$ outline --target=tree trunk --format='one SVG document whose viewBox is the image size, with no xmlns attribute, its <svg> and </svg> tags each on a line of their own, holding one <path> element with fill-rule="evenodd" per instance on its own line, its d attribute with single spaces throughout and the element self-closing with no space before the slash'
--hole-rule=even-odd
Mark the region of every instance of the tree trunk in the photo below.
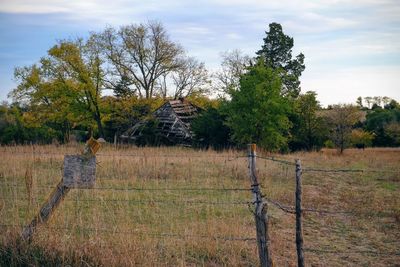
<svg viewBox="0 0 400 267">
<path fill-rule="evenodd" d="M 95 119 L 97 124 L 99 133 L 99 137 L 103 138 L 105 137 L 104 132 L 101 121 L 101 115 L 99 109 L 97 105 L 95 105 L 95 109 L 96 109 L 94 116 Z"/>
</svg>

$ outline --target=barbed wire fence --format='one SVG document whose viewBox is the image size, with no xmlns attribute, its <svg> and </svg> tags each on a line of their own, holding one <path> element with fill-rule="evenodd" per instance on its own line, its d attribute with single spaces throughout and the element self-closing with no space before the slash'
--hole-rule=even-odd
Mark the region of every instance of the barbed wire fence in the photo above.
<svg viewBox="0 0 400 267">
<path fill-rule="evenodd" d="M 128 195 L 128 199 L 124 198 L 105 198 L 101 197 L 97 198 L 91 197 L 79 197 L 78 199 L 70 198 L 64 199 L 63 202 L 96 203 L 100 204 L 107 203 L 110 205 L 124 203 L 130 205 L 158 205 L 175 207 L 178 206 L 224 206 L 228 205 L 237 206 L 243 206 L 246 210 L 252 202 L 250 201 L 220 201 L 188 199 L 187 198 L 171 200 L 161 198 L 135 199 L 129 199 Z M 250 192 L 250 189 L 246 188 L 187 188 L 189 187 L 181 188 L 174 187 L 170 188 L 148 188 L 128 187 L 124 188 L 107 186 L 108 187 L 96 187 L 89 189 L 95 191 L 114 191 L 133 192 L 137 191 L 164 192 L 172 191 L 177 192 L 196 192 L 201 193 L 206 191 L 223 192 L 229 193 L 232 192 Z M 251 241 L 256 239 L 252 237 L 224 236 L 186 235 L 180 235 L 169 233 L 164 233 L 160 234 L 154 233 L 146 233 L 147 235 L 160 236 L 168 236 L 180 238 L 185 238 L 196 237 L 214 239 L 222 239 L 228 241 Z M 133 234 L 137 235 L 138 231 L 126 231 L 103 229 L 84 228 L 78 228 L 83 231 L 94 232 L 109 232 L 125 234 Z M 7 203 L 14 203 L 22 201 L 27 203 L 30 199 L 28 197 L 14 196 L 4 196 L 0 196 L 0 201 L 10 201 Z M 25 223 L 21 222 L 20 224 L 0 224 L 0 227 L 23 228 Z M 6 183 L 2 183 L 2 189 L 9 187 L 22 189 L 26 186 Z M 49 186 L 36 186 L 36 188 L 49 190 L 54 187 Z M 47 226 L 48 229 L 68 230 L 70 228 L 63 228 Z M 36 198 L 35 201 L 40 203 L 46 201 L 46 198 Z"/>
<path fill-rule="evenodd" d="M 243 207 L 249 210 L 255 215 L 257 236 L 220 235 L 182 234 L 167 232 L 140 231 L 114 228 L 113 229 L 93 227 L 77 227 L 45 226 L 49 229 L 85 232 L 90 233 L 105 233 L 127 235 L 144 235 L 156 238 L 161 237 L 184 239 L 198 238 L 202 239 L 241 242 L 255 242 L 259 245 L 260 266 L 272 266 L 272 256 L 269 251 L 268 218 L 267 208 L 263 211 L 266 205 L 270 204 L 290 215 L 296 215 L 297 221 L 301 226 L 298 231 L 301 236 L 297 237 L 302 239 L 302 217 L 305 212 L 316 213 L 328 216 L 344 215 L 349 216 L 360 215 L 354 211 L 342 210 L 318 209 L 307 207 L 302 207 L 298 198 L 293 206 L 268 197 L 261 193 L 261 185 L 257 180 L 253 180 L 250 187 L 246 188 L 184 187 L 167 187 L 163 188 L 124 186 L 94 186 L 89 190 L 98 191 L 137 192 L 179 192 L 196 192 L 200 194 L 207 192 L 219 192 L 225 193 L 242 192 L 253 193 L 254 197 L 252 201 L 238 200 L 226 201 L 182 198 L 173 200 L 160 198 L 141 199 L 121 198 L 117 197 L 113 198 L 80 197 L 80 199 L 68 198 L 63 201 L 70 202 L 106 203 L 110 205 L 124 203 L 131 205 L 144 205 L 195 206 L 224 206 L 229 205 Z M 291 168 L 295 171 L 300 166 L 300 162 L 295 162 L 277 157 L 261 156 L 249 153 L 245 156 L 241 155 L 235 156 L 213 155 L 214 158 L 221 158 L 227 161 L 233 161 L 239 159 L 248 159 L 249 165 L 249 175 L 251 179 L 256 170 L 255 159 L 270 161 L 286 166 L 287 170 Z M 321 254 L 325 253 L 334 254 L 351 254 L 392 255 L 399 256 L 400 252 L 390 252 L 367 250 L 355 250 L 341 251 L 333 249 L 325 249 L 299 246 L 298 257 L 303 259 L 298 261 L 298 266 L 304 266 L 304 255 L 300 256 L 302 252 Z M 0 210 L 4 209 L 7 203 L 16 206 L 15 201 L 31 202 L 30 197 L 23 197 L 17 193 L 18 189 L 26 188 L 28 185 L 3 182 L 2 187 L 3 193 L 0 197 Z M 364 173 L 368 172 L 377 173 L 399 173 L 395 171 L 370 169 L 324 169 L 303 167 L 297 177 L 303 173 Z M 26 222 L 0 224 L 2 228 L 22 229 Z M 148 155 L 131 154 L 122 154 L 117 156 L 118 157 L 152 157 Z M 50 184 L 34 186 L 38 189 L 49 190 L 55 187 Z M 45 153 L 43 155 L 62 156 L 60 153 Z M 110 157 L 116 157 L 112 154 L 99 154 L 99 156 Z M 36 198 L 35 202 L 44 202 L 46 198 Z M 12 191 L 12 197 L 3 192 L 6 190 Z M 182 155 L 164 155 L 168 157 L 182 157 Z M 18 152 L 22 155 L 32 153 Z M 296 188 L 301 188 L 301 181 Z M 299 196 L 301 202 L 301 192 Z M 260 230 L 260 226 L 265 228 Z"/>
<path fill-rule="evenodd" d="M 302 173 L 336 173 L 340 174 L 347 173 L 394 173 L 399 174 L 399 171 L 376 169 L 342 169 L 314 168 L 308 167 L 302 168 L 299 160 L 294 161 L 294 162 L 279 158 L 266 156 L 257 156 L 257 158 L 268 161 L 271 161 L 286 166 L 292 166 L 296 179 L 296 191 L 295 204 L 294 206 L 282 203 L 263 195 L 263 200 L 279 209 L 287 214 L 296 216 L 296 242 L 298 258 L 298 266 L 301 267 L 305 265 L 303 251 L 316 254 L 366 254 L 375 255 L 400 256 L 400 251 L 390 252 L 371 250 L 360 250 L 356 249 L 346 250 L 340 250 L 332 248 L 330 249 L 326 249 L 307 247 L 303 247 L 303 241 L 302 222 L 304 213 L 314 213 L 327 216 L 358 216 L 363 214 L 363 212 L 356 212 L 353 210 L 338 210 L 320 209 L 305 207 L 302 206 L 301 201 L 302 198 L 301 191 L 302 184 L 301 179 Z M 369 216 L 369 213 L 364 214 Z"/>
<path fill-rule="evenodd" d="M 38 228 L 38 239 L 48 235 L 67 236 L 80 240 L 89 237 L 99 238 L 101 243 L 113 240 L 119 246 L 123 244 L 125 240 L 130 240 L 134 243 L 143 240 L 153 243 L 152 238 L 157 244 L 179 244 L 202 247 L 204 243 L 218 244 L 221 248 L 244 247 L 251 252 L 256 240 L 251 230 L 242 232 L 235 229 L 246 228 L 244 222 L 234 223 L 235 230 L 230 232 L 228 226 L 220 230 L 218 225 L 236 221 L 236 218 L 244 217 L 236 214 L 246 214 L 251 203 L 247 197 L 250 191 L 250 187 L 246 187 L 223 185 L 219 186 L 211 184 L 190 183 L 191 178 L 178 176 L 171 183 L 162 181 L 162 186 L 152 182 L 157 180 L 150 177 L 148 185 L 146 182 L 131 183 L 131 181 L 145 177 L 132 172 L 133 180 L 127 173 L 126 178 L 100 176 L 97 184 L 90 189 L 72 190 L 59 207 L 52 220 Z M 10 229 L 15 232 L 22 232 L 32 214 L 23 216 L 28 208 L 28 204 L 31 200 L 27 193 L 27 186 L 22 179 L 4 179 L 0 178 L 0 210 L 4 209 L 3 214 L 14 214 L 8 218 L 2 216 L 0 228 Z M 162 157 L 170 161 L 187 162 L 194 154 L 147 155 L 129 154 L 113 155 L 103 154 L 97 155 L 99 159 L 97 166 L 101 168 L 104 160 L 104 168 L 114 158 L 124 157 L 123 163 L 132 161 L 150 169 L 149 173 L 153 175 L 152 162 Z M 47 202 L 46 196 L 54 187 L 54 178 L 46 179 L 34 184 L 34 202 L 37 206 L 31 206 L 32 210 L 37 210 L 40 203 Z M 46 163 L 48 159 L 53 158 L 53 169 L 60 168 L 59 160 L 64 154 L 56 153 L 33 154 L 29 153 L 12 153 L 17 158 L 32 157 L 33 162 L 39 162 L 38 167 Z M 91 215 L 81 215 L 81 211 L 93 214 L 94 206 L 100 206 L 97 213 L 103 214 L 97 218 L 100 221 L 92 224 L 93 218 L 86 219 Z M 230 162 L 243 157 L 224 155 L 212 155 L 220 161 Z M 185 179 L 189 183 L 174 182 Z M 19 262 L 26 263 L 26 258 L 21 258 Z M 194 155 L 194 158 L 204 158 L 208 157 Z M 208 221 L 212 221 L 211 227 L 206 226 Z M 229 211 L 234 211 L 232 215 L 227 216 Z M 184 173 L 179 171 L 171 175 Z M 166 164 L 166 168 L 174 166 Z M 48 158 L 41 160 L 42 156 Z M 250 216 L 246 221 L 252 220 Z M 200 218 L 200 223 L 195 222 Z M 161 162 L 159 166 L 164 167 Z M 229 222 L 224 222 L 228 218 Z"/>
</svg>

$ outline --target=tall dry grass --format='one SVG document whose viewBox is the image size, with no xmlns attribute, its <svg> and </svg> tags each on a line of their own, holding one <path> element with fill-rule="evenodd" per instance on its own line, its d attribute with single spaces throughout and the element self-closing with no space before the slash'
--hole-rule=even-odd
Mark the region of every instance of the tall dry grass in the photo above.
<svg viewBox="0 0 400 267">
<path fill-rule="evenodd" d="M 246 155 L 245 151 L 204 151 L 185 148 L 164 148 L 104 147 L 96 158 L 98 162 L 96 187 L 101 189 L 72 189 L 48 222 L 39 228 L 30 244 L 21 243 L 18 238 L 20 227 L 29 221 L 61 178 L 63 155 L 79 153 L 81 146 L 15 146 L 0 148 L 0 199 L 0 220 L 1 264 L 18 266 L 27 262 L 39 266 L 69 265 L 80 266 L 94 265 L 111 266 L 160 266 L 254 266 L 258 264 L 256 243 L 252 240 L 228 240 L 232 237 L 256 237 L 253 216 L 244 202 L 251 201 L 251 192 L 245 191 L 173 190 L 179 188 L 249 188 L 246 158 L 235 158 Z M 346 150 L 343 156 L 332 150 L 310 153 L 298 153 L 276 156 L 290 161 L 300 157 L 304 168 L 355 169 L 381 170 L 386 172 L 340 173 L 303 172 L 303 190 L 304 206 L 317 209 L 347 211 L 352 213 L 330 215 L 306 212 L 304 217 L 304 231 L 305 247 L 326 252 L 306 251 L 306 264 L 316 266 L 391 266 L 395 266 L 400 260 L 399 250 L 400 244 L 400 212 L 399 183 L 400 149 L 369 149 L 365 150 Z M 296 266 L 294 217 L 270 205 L 269 209 L 273 257 L 277 266 Z M 294 205 L 294 167 L 259 159 L 257 165 L 264 193 L 269 197 L 287 205 Z M 134 187 L 154 190 L 126 190 Z"/>
</svg>

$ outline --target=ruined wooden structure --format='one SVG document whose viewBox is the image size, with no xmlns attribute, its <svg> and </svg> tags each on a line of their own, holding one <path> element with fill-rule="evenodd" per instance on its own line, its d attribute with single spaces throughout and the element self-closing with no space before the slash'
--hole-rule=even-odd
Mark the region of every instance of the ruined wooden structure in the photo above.
<svg viewBox="0 0 400 267">
<path fill-rule="evenodd" d="M 152 119 L 156 120 L 155 133 L 163 138 L 171 144 L 186 145 L 191 145 L 194 135 L 191 129 L 191 123 L 198 115 L 201 110 L 202 109 L 186 100 L 181 98 L 181 99 L 167 101 L 152 114 L 152 118 L 143 120 L 137 123 L 121 135 L 121 139 L 125 141 L 132 141 L 134 142 L 143 136 L 143 130 L 146 125 Z"/>
</svg>

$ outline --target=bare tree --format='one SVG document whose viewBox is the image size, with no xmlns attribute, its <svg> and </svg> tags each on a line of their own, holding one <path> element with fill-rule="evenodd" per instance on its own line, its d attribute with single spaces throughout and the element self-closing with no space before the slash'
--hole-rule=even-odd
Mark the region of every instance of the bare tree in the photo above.
<svg viewBox="0 0 400 267">
<path fill-rule="evenodd" d="M 240 78 L 245 72 L 247 66 L 251 65 L 251 59 L 249 56 L 245 55 L 239 50 L 235 50 L 231 51 L 228 51 L 221 54 L 222 60 L 221 65 L 221 69 L 213 75 L 216 89 L 225 93 L 226 93 L 230 90 L 235 90 L 239 88 L 239 84 Z"/>
<path fill-rule="evenodd" d="M 208 92 L 208 86 L 210 82 L 208 78 L 208 73 L 203 62 L 198 62 L 194 57 L 188 57 L 183 59 L 180 67 L 171 74 L 171 79 L 174 86 L 174 94 L 173 92 L 174 99 L 181 97 L 187 97 L 193 94 L 198 93 L 202 94 Z"/>
<path fill-rule="evenodd" d="M 364 99 L 367 104 L 368 109 L 372 108 L 370 107 L 372 106 L 370 106 L 373 100 L 373 98 L 371 97 L 364 97 Z"/>
<path fill-rule="evenodd" d="M 374 96 L 373 99 L 374 104 L 379 107 L 381 107 L 382 101 L 382 97 L 378 96 Z"/>
<path fill-rule="evenodd" d="M 392 99 L 386 96 L 383 96 L 382 98 L 382 102 L 384 107 L 388 104 L 390 103 L 391 100 Z"/>
<path fill-rule="evenodd" d="M 340 104 L 342 105 L 334 105 L 331 110 L 328 110 L 326 114 L 327 121 L 330 126 L 330 135 L 332 140 L 336 146 L 340 151 L 341 154 L 350 142 L 352 126 L 356 123 L 361 120 L 362 116 L 362 112 L 355 106 L 351 105 Z"/>
<path fill-rule="evenodd" d="M 164 28 L 161 23 L 155 22 L 149 22 L 144 24 L 122 26 L 117 30 L 110 27 L 101 33 L 95 34 L 95 38 L 100 42 L 103 48 L 104 54 L 108 61 L 109 65 L 109 73 L 107 83 L 111 88 L 115 88 L 120 81 L 124 80 L 124 85 L 128 87 L 140 97 L 151 98 L 154 94 L 160 77 L 180 68 L 179 58 L 183 53 L 181 46 L 171 41 Z"/>
</svg>

